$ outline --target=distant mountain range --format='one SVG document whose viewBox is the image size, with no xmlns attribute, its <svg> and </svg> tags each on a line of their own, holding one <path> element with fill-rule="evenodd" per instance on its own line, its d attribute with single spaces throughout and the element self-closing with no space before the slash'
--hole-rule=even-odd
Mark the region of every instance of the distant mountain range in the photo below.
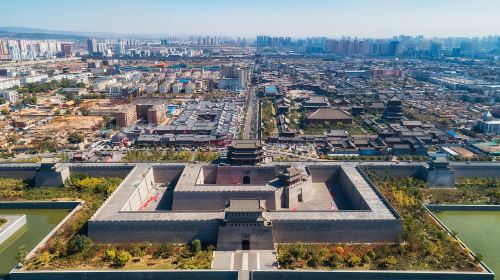
<svg viewBox="0 0 500 280">
<path fill-rule="evenodd" d="M 158 39 L 164 37 L 164 36 L 156 34 L 121 34 L 101 32 L 86 32 L 70 31 L 50 30 L 37 28 L 23 27 L 4 26 L 0 26 L 0 37 L 4 37 L 20 39 L 65 39 L 78 40 L 85 39 L 89 37 L 102 38 L 119 38 L 142 39 Z"/>
</svg>

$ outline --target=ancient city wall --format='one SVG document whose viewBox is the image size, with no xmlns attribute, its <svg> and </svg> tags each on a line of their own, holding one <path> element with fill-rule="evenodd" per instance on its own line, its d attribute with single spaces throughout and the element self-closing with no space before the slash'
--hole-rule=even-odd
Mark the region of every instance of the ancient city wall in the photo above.
<svg viewBox="0 0 500 280">
<path fill-rule="evenodd" d="M 266 185 L 268 181 L 276 178 L 276 172 L 274 167 L 251 167 L 219 166 L 217 170 L 217 177 L 215 184 L 220 185 L 237 185 L 243 183 L 243 177 L 248 176 L 250 179 L 250 185 Z M 211 177 L 205 177 L 205 182 L 211 183 L 207 179 Z"/>
<path fill-rule="evenodd" d="M 179 165 L 171 166 L 173 165 L 165 166 L 160 166 L 156 165 L 151 169 L 153 169 L 154 181 L 156 183 L 169 183 L 174 182 L 174 183 L 178 181 L 185 167 L 184 165 Z"/>
<path fill-rule="evenodd" d="M 465 164 L 461 165 L 455 165 L 451 166 L 455 171 L 455 178 L 486 177 L 491 177 L 500 178 L 500 165 L 474 165 Z"/>
<path fill-rule="evenodd" d="M 360 193 L 343 168 L 341 168 L 339 172 L 338 181 L 339 184 L 343 191 L 347 196 L 351 202 L 354 208 L 354 209 L 361 210 L 368 210 L 370 209 L 365 200 Z M 359 176 L 361 175 L 356 175 Z"/>
<path fill-rule="evenodd" d="M 0 178 L 10 178 L 21 179 L 25 181 L 32 181 L 39 168 L 39 164 L 21 166 L 19 165 L 4 164 L 0 164 Z"/>
<path fill-rule="evenodd" d="M 339 174 L 340 166 L 329 166 L 311 165 L 307 167 L 311 175 L 312 179 L 312 183 L 332 183 L 335 181 Z"/>
<path fill-rule="evenodd" d="M 211 192 L 205 192 L 175 191 L 173 199 L 173 211 L 220 211 L 224 210 L 226 203 L 229 199 L 245 198 L 265 200 L 265 205 L 267 209 L 276 209 L 275 192 L 273 191 L 249 191 L 243 192 L 239 191 Z"/>
<path fill-rule="evenodd" d="M 149 192 L 152 190 L 155 182 L 154 180 L 155 176 L 152 168 L 150 168 L 146 173 L 143 178 L 140 182 L 135 188 L 134 192 L 133 192 L 120 210 L 121 211 L 138 211 L 141 207 L 148 197 Z"/>
<path fill-rule="evenodd" d="M 185 243 L 197 238 L 205 244 L 217 244 L 217 239 L 219 223 L 217 220 L 209 220 L 207 221 L 90 221 L 88 225 L 88 234 L 94 241 L 107 243 L 128 242 L 174 242 Z"/>
<path fill-rule="evenodd" d="M 386 173 L 393 177 L 413 177 L 421 179 L 426 181 L 427 173 L 427 167 L 422 165 L 402 165 L 393 164 L 389 165 L 362 165 L 363 168 L 370 170 L 382 172 Z"/>
<path fill-rule="evenodd" d="M 135 167 L 131 165 L 113 165 L 69 165 L 69 170 L 70 174 L 81 174 L 86 176 L 97 177 L 112 177 L 125 178 L 129 172 Z"/>
<path fill-rule="evenodd" d="M 362 243 L 367 242 L 395 242 L 402 229 L 402 220 L 337 220 L 333 221 L 321 220 L 297 220 L 293 221 L 277 220 L 273 220 L 273 234 L 275 243 L 289 243 L 298 242 L 323 243 L 346 242 Z"/>
<path fill-rule="evenodd" d="M 243 236 L 247 236 L 250 243 L 250 249 L 255 250 L 273 250 L 274 248 L 272 229 L 271 227 L 259 226 L 251 225 L 253 226 L 233 226 L 227 225 L 225 226 L 220 226 L 218 234 L 217 250 L 222 251 L 241 250 Z"/>
</svg>

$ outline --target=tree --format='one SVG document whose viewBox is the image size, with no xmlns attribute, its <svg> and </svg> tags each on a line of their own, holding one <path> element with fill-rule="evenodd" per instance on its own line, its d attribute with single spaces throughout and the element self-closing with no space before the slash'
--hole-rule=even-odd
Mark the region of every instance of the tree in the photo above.
<svg viewBox="0 0 500 280">
<path fill-rule="evenodd" d="M 49 138 L 42 140 L 40 144 L 40 148 L 44 150 L 46 150 L 50 152 L 54 152 L 56 151 L 58 147 L 57 143 L 52 139 Z"/>
<path fill-rule="evenodd" d="M 68 137 L 68 141 L 73 144 L 75 144 L 82 143 L 84 140 L 84 135 L 80 133 L 76 132 L 71 132 Z"/>
<path fill-rule="evenodd" d="M 0 97 L 0 105 L 7 103 L 6 102 L 6 100 L 4 98 Z"/>
<path fill-rule="evenodd" d="M 78 234 L 68 241 L 67 250 L 68 254 L 75 254 L 84 252 L 91 248 L 93 245 L 93 240 L 88 237 L 87 236 Z"/>
<path fill-rule="evenodd" d="M 201 242 L 199 239 L 195 239 L 188 243 L 189 247 L 189 249 L 192 255 L 196 256 L 197 255 L 200 253 L 202 249 Z"/>
<path fill-rule="evenodd" d="M 6 108 L 4 108 L 1 110 L 1 114 L 6 116 L 10 114 L 10 111 Z"/>
<path fill-rule="evenodd" d="M 172 256 L 175 252 L 175 245 L 172 243 L 163 243 L 159 245 L 159 246 L 152 255 L 156 258 L 160 258 L 166 259 Z"/>
<path fill-rule="evenodd" d="M 291 250 L 290 248 L 290 253 L 295 259 L 299 259 L 303 258 L 305 253 L 303 244 L 301 243 L 295 243 L 294 245 L 293 243 Z"/>
<path fill-rule="evenodd" d="M 18 252 L 16 256 L 16 261 L 22 265 L 25 265 L 27 262 L 27 256 L 28 252 L 26 247 L 27 246 L 23 245 L 19 247 Z"/>
<path fill-rule="evenodd" d="M 121 267 L 126 265 L 128 263 L 132 256 L 131 255 L 128 251 L 124 250 L 120 250 L 114 259 L 114 264 Z"/>
</svg>

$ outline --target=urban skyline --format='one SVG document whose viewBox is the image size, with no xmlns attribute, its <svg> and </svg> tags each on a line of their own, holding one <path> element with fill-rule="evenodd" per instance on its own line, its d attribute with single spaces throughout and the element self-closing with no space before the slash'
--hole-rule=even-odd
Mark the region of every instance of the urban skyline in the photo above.
<svg viewBox="0 0 500 280">
<path fill-rule="evenodd" d="M 18 26 L 77 32 L 128 34 L 170 35 L 189 34 L 253 37 L 262 34 L 277 36 L 303 37 L 322 36 L 335 38 L 346 36 L 365 38 L 387 38 L 397 34 L 420 35 L 427 37 L 469 37 L 497 35 L 500 25 L 495 12 L 500 10 L 500 2 L 491 0 L 467 1 L 460 0 L 420 1 L 416 2 L 388 0 L 374 2 L 365 0 L 351 1 L 316 1 L 312 3 L 301 1 L 254 1 L 250 3 L 221 0 L 208 2 L 195 0 L 180 3 L 169 1 L 146 0 L 139 4 L 133 1 L 68 1 L 53 0 L 51 5 L 37 1 L 28 0 L 3 3 L 3 7 L 10 12 L 2 16 L 0 26 Z M 77 13 L 67 13 L 71 9 L 80 11 Z M 110 20 L 111 15 L 115 20 Z"/>
<path fill-rule="evenodd" d="M 0 280 L 43 280 L 47 279 L 96 280 L 112 278 L 162 280 L 182 279 L 227 280 L 359 279 L 494 280 L 500 272 L 500 19 L 500 0 L 182 0 L 44 0 L 12 0 L 3 2 L 0 20 Z"/>
</svg>

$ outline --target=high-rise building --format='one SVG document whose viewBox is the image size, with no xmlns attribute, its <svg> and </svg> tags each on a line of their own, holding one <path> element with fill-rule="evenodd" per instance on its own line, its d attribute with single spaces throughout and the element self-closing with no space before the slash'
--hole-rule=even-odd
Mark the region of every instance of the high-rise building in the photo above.
<svg viewBox="0 0 500 280">
<path fill-rule="evenodd" d="M 9 53 L 12 61 L 20 61 L 21 59 L 21 53 L 18 45 L 11 45 L 13 46 L 9 46 Z"/>
<path fill-rule="evenodd" d="M 390 41 L 389 46 L 389 55 L 391 56 L 395 56 L 399 53 L 398 52 L 399 41 L 395 40 L 394 41 Z"/>
<path fill-rule="evenodd" d="M 93 53 L 101 53 L 99 54 L 104 55 L 106 53 L 107 49 L 107 44 L 105 43 L 97 43 L 96 51 Z"/>
<path fill-rule="evenodd" d="M 124 107 L 114 114 L 115 115 L 116 123 L 117 127 L 127 127 L 137 122 L 137 119 L 136 106 L 130 105 L 125 107 Z"/>
<path fill-rule="evenodd" d="M 97 43 L 96 39 L 90 38 L 88 38 L 87 41 L 87 46 L 89 54 L 90 55 L 92 55 L 97 52 Z"/>
<path fill-rule="evenodd" d="M 71 57 L 72 55 L 72 48 L 71 44 L 67 43 L 61 43 L 61 51 L 65 58 L 66 57 Z"/>
<path fill-rule="evenodd" d="M 441 44 L 436 42 L 432 42 L 430 49 L 430 50 L 429 54 L 431 58 L 438 59 L 440 55 L 441 51 Z"/>
<path fill-rule="evenodd" d="M 125 45 L 126 44 L 122 41 L 120 41 L 115 44 L 115 55 L 118 56 L 122 56 L 126 54 Z"/>
</svg>

